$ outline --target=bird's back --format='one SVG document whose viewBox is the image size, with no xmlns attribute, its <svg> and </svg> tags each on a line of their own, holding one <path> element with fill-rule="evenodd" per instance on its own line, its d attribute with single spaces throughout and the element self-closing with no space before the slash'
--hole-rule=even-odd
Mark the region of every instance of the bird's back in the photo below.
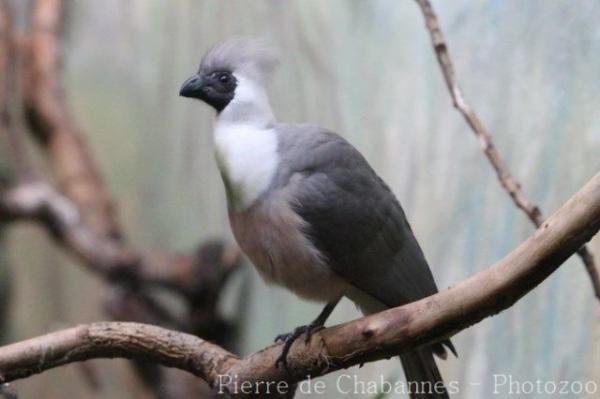
<svg viewBox="0 0 600 399">
<path fill-rule="evenodd" d="M 396 306 L 428 296 L 438 291 L 424 256 L 399 203 L 389 188 L 377 175 L 362 155 L 342 137 L 316 126 L 293 124 L 279 124 L 274 127 L 278 137 L 278 149 L 281 161 L 280 166 L 272 184 L 274 187 L 285 186 L 293 179 L 296 189 L 293 195 L 295 212 L 306 222 L 308 239 L 322 252 L 331 268 L 351 284 L 389 307 Z"/>
<path fill-rule="evenodd" d="M 354 288 L 346 293 L 366 314 L 401 305 L 435 294 L 438 290 L 430 269 L 399 202 L 384 181 L 379 177 L 360 153 L 342 137 L 316 126 L 280 124 L 275 129 L 278 135 L 278 149 L 282 164 L 272 184 L 277 188 L 294 182 L 293 209 L 307 226 L 305 235 L 321 253 L 328 267 Z M 439 384 L 443 381 L 433 357 L 434 353 L 441 357 L 446 357 L 446 347 L 456 354 L 453 344 L 449 340 L 400 355 L 408 381 Z M 425 395 L 430 398 L 448 398 L 442 385 L 441 394 Z M 415 398 L 420 395 L 410 395 Z"/>
</svg>

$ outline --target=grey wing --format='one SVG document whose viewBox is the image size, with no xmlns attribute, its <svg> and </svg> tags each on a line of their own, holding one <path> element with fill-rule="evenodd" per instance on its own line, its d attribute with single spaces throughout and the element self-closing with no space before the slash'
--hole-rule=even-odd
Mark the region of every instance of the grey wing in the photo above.
<svg viewBox="0 0 600 399">
<path fill-rule="evenodd" d="M 305 143 L 297 143 L 283 153 L 291 168 L 287 176 L 296 176 L 295 210 L 307 223 L 307 234 L 316 247 L 325 255 L 328 263 L 336 273 L 356 287 L 370 295 L 389 307 L 397 306 L 436 293 L 437 289 L 433 277 L 399 202 L 385 183 L 380 179 L 360 153 L 341 137 L 329 132 L 319 131 L 309 135 L 296 132 L 305 138 Z M 301 140 L 296 137 L 287 141 Z"/>
</svg>

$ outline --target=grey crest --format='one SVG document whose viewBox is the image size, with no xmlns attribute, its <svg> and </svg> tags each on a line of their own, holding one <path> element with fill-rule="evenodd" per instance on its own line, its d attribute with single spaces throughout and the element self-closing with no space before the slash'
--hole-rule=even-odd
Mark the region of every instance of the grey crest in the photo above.
<svg viewBox="0 0 600 399">
<path fill-rule="evenodd" d="M 274 69 L 278 63 L 278 56 L 275 49 L 266 44 L 264 40 L 239 37 L 234 37 L 218 43 L 214 45 L 207 51 L 200 64 L 199 71 L 202 76 L 217 71 L 227 71 L 240 74 L 256 80 L 263 81 Z"/>
</svg>

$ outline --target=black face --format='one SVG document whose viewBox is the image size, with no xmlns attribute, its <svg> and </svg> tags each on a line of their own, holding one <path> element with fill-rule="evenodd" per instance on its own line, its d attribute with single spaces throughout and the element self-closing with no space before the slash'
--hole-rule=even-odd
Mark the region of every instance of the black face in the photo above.
<svg viewBox="0 0 600 399">
<path fill-rule="evenodd" d="M 216 71 L 209 74 L 203 75 L 196 74 L 184 82 L 180 90 L 180 95 L 184 97 L 197 98 L 209 104 L 219 112 L 223 110 L 229 103 L 233 99 L 235 90 L 237 83 L 236 78 L 229 71 Z"/>
</svg>

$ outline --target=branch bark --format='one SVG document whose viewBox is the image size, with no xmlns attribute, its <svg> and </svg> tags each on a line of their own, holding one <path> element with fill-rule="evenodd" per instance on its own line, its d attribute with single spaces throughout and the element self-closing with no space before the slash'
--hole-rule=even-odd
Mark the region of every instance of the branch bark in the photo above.
<svg viewBox="0 0 600 399">
<path fill-rule="evenodd" d="M 493 266 L 450 288 L 422 300 L 317 332 L 306 346 L 299 339 L 290 352 L 288 372 L 274 366 L 283 345 L 275 344 L 243 358 L 239 358 L 218 346 L 193 336 L 152 326 L 130 323 L 95 323 L 57 332 L 0 348 L 0 372 L 5 383 L 69 363 L 89 359 L 120 357 L 142 359 L 185 370 L 203 378 L 211 384 L 235 396 L 243 396 L 239 385 L 247 380 L 255 390 L 266 390 L 265 382 L 284 382 L 291 385 L 310 376 L 314 377 L 366 362 L 393 356 L 418 346 L 447 338 L 487 317 L 508 308 L 552 273 L 579 248 L 596 234 L 600 228 L 600 172 L 543 224 L 533 235 Z M 260 391 L 261 397 L 268 396 L 265 391 Z"/>
<path fill-rule="evenodd" d="M 473 109 L 464 97 L 456 79 L 453 63 L 449 53 L 447 44 L 432 6 L 429 0 L 416 0 L 424 16 L 426 27 L 430 35 L 432 44 L 454 106 L 463 116 L 479 141 L 483 151 L 494 170 L 502 187 L 511 197 L 515 205 L 523 211 L 537 228 L 541 225 L 545 219 L 539 207 L 528 199 L 522 191 L 521 186 L 509 172 L 494 145 L 491 136 Z M 577 252 L 583 262 L 590 279 L 596 298 L 600 301 L 600 276 L 595 264 L 593 254 L 583 245 Z"/>
</svg>

